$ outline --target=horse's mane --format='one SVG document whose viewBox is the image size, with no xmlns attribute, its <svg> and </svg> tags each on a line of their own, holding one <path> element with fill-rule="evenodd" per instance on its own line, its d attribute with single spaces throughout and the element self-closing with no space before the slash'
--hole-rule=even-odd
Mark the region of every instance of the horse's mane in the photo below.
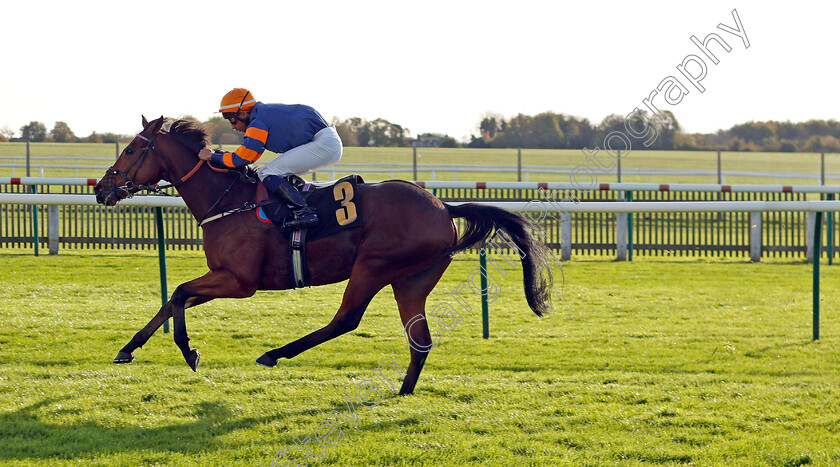
<svg viewBox="0 0 840 467">
<path fill-rule="evenodd" d="M 175 137 L 184 145 L 197 154 L 203 148 L 209 144 L 209 136 L 207 131 L 201 123 L 195 121 L 178 119 L 171 123 L 168 132 Z"/>
<path fill-rule="evenodd" d="M 184 146 L 197 154 L 201 149 L 210 144 L 210 137 L 205 127 L 200 123 L 196 121 L 179 119 L 172 122 L 167 132 L 173 136 Z M 250 165 L 248 165 L 234 170 L 234 172 L 241 173 L 255 181 L 257 178 L 257 169 Z M 226 167 L 223 171 L 228 171 Z"/>
</svg>

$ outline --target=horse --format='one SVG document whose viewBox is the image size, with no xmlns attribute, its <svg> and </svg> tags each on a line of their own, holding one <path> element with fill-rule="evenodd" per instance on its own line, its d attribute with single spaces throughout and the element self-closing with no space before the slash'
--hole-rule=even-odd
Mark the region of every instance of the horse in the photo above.
<svg viewBox="0 0 840 467">
<path fill-rule="evenodd" d="M 457 253 L 487 241 L 500 230 L 518 251 L 523 270 L 525 299 L 533 312 L 540 317 L 550 310 L 552 279 L 549 249 L 533 234 L 534 225 L 522 215 L 498 208 L 472 203 L 452 205 L 443 202 L 422 188 L 407 181 L 395 180 L 358 185 L 357 199 L 363 214 L 362 225 L 307 244 L 307 264 L 311 287 L 348 280 L 337 314 L 326 326 L 281 347 L 263 353 L 256 363 L 273 368 L 280 358 L 291 359 L 302 352 L 357 328 L 370 301 L 384 287 L 391 285 L 405 331 L 410 342 L 410 361 L 399 394 L 412 394 L 433 342 L 425 318 L 425 301 Z M 255 201 L 256 183 L 244 181 L 243 173 L 222 169 L 197 158 L 198 151 L 210 143 L 206 130 L 196 122 L 176 120 L 165 131 L 163 116 L 150 122 L 142 118 L 143 129 L 125 148 L 95 187 L 96 202 L 110 207 L 143 189 L 156 190 L 158 181 L 170 181 L 197 221 L 218 218 L 211 222 L 202 222 L 204 251 L 209 271 L 202 276 L 179 285 L 153 318 L 118 353 L 113 363 L 130 363 L 136 349 L 142 347 L 165 321 L 173 317 L 173 339 L 193 371 L 197 370 L 200 354 L 190 347 L 185 320 L 185 309 L 219 298 L 247 298 L 262 290 L 286 290 L 296 286 L 290 266 L 291 248 L 278 227 L 255 220 L 254 213 L 238 212 L 237 208 Z M 464 218 L 465 230 L 459 238 L 455 218 Z"/>
</svg>

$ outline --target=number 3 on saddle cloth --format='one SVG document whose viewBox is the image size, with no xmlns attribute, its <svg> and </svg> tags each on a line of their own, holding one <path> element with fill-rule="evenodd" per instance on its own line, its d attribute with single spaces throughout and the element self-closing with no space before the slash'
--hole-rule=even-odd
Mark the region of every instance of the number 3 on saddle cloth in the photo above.
<svg viewBox="0 0 840 467">
<path fill-rule="evenodd" d="M 335 234 L 342 230 L 362 226 L 362 218 L 360 196 L 356 186 L 365 183 L 360 175 L 348 175 L 338 180 L 325 182 L 308 182 L 295 175 L 288 175 L 289 179 L 306 199 L 309 207 L 316 211 L 320 222 L 315 226 L 307 229 L 293 230 L 283 229 L 284 220 L 293 216 L 291 209 L 273 193 L 269 193 L 261 181 L 258 185 L 256 201 L 258 207 L 255 213 L 259 221 L 276 225 L 290 242 L 292 252 L 291 265 L 296 288 L 307 287 L 309 282 L 306 264 L 305 246 L 307 241 L 312 241 Z"/>
</svg>

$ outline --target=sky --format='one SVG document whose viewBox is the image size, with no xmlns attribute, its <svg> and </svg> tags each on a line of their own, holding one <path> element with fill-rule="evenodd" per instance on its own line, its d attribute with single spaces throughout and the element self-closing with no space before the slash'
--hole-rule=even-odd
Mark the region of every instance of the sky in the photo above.
<svg viewBox="0 0 840 467">
<path fill-rule="evenodd" d="M 223 95 L 233 87 L 248 87 L 261 102 L 312 105 L 327 118 L 383 118 L 409 129 L 412 136 L 431 131 L 467 141 L 487 112 L 509 117 L 549 111 L 586 118 L 596 124 L 610 114 L 626 115 L 647 101 L 661 110 L 671 110 L 687 133 L 710 133 L 746 121 L 840 119 L 840 62 L 835 51 L 840 5 L 824 1 L 773 2 L 708 0 L 701 2 L 648 1 L 413 1 L 194 1 L 14 1 L 1 7 L 7 55 L 0 76 L 0 125 L 20 135 L 20 126 L 38 120 L 51 129 L 57 120 L 67 123 L 77 136 L 101 133 L 133 134 L 141 129 L 141 115 L 176 117 L 189 115 L 205 120 L 213 116 Z M 663 92 L 650 96 L 671 75 L 688 90 L 677 103 L 666 103 Z M 728 52 L 712 41 L 707 46 L 719 63 L 715 64 L 690 40 L 693 35 L 701 42 L 714 32 L 732 49 Z M 695 87 L 676 68 L 687 58 L 686 72 L 699 77 L 704 69 L 691 56 L 702 59 L 706 74 Z M 735 9 L 745 38 L 717 27 L 722 24 L 736 30 Z"/>
</svg>

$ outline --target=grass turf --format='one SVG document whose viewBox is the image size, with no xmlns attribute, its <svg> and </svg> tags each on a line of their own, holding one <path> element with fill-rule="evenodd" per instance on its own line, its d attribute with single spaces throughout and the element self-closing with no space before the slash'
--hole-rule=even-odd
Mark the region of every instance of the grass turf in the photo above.
<svg viewBox="0 0 840 467">
<path fill-rule="evenodd" d="M 286 465 L 300 460 L 310 465 L 681 465 L 830 465 L 840 462 L 840 384 L 836 290 L 840 289 L 836 266 L 823 266 L 822 340 L 811 342 L 811 267 L 803 263 L 649 259 L 622 263 L 593 258 L 567 262 L 558 273 L 555 313 L 538 320 L 524 304 L 520 269 L 490 269 L 494 300 L 490 305 L 491 339 L 482 340 L 479 297 L 465 286 L 478 263 L 475 255 L 459 255 L 429 299 L 428 310 L 452 304 L 462 315 L 430 320 L 433 335 L 439 335 L 413 396 L 401 397 L 385 383 L 399 381 L 385 364 L 390 360 L 405 368 L 409 352 L 389 288 L 373 300 L 359 329 L 267 369 L 253 364 L 254 357 L 327 324 L 338 304 L 344 284 L 294 291 L 262 292 L 246 300 L 218 300 L 187 310 L 187 328 L 203 359 L 197 374 L 189 369 L 168 334 L 158 331 L 130 365 L 116 366 L 109 361 L 160 306 L 156 252 L 98 252 L 63 250 L 61 255 L 34 257 L 27 251 L 4 250 L 0 302 L 0 463 L 7 465 L 139 465 Z M 203 256 L 192 252 L 169 253 L 169 289 L 205 272 Z M 459 307 L 450 292 L 460 290 L 471 311 Z"/>
</svg>

